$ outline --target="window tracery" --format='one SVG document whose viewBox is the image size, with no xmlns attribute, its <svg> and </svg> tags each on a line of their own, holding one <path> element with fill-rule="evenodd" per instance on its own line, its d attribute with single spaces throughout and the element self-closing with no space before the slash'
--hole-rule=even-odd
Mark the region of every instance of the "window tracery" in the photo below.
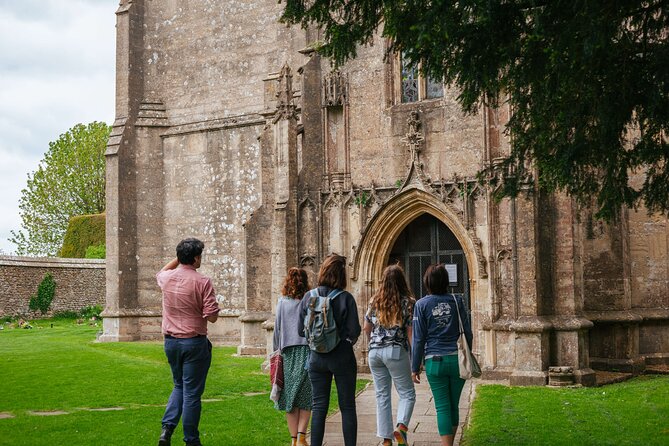
<svg viewBox="0 0 669 446">
<path fill-rule="evenodd" d="M 400 53 L 397 58 L 399 67 L 399 103 L 410 103 L 424 100 L 440 98 L 444 96 L 444 87 L 442 82 L 421 74 L 419 64 L 411 64 L 409 60 L 405 57 L 404 53 Z"/>
</svg>

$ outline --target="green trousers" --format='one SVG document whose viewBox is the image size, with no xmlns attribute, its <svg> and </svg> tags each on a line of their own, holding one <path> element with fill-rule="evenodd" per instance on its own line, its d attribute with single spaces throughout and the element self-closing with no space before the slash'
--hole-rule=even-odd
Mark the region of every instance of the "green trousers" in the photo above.
<svg viewBox="0 0 669 446">
<path fill-rule="evenodd" d="M 458 425 L 459 421 L 459 400 L 465 381 L 459 377 L 458 356 L 456 354 L 439 357 L 428 358 L 425 363 L 425 370 L 428 381 L 432 391 L 437 415 L 438 430 L 440 435 L 451 435 L 454 433 L 452 427 Z"/>
</svg>

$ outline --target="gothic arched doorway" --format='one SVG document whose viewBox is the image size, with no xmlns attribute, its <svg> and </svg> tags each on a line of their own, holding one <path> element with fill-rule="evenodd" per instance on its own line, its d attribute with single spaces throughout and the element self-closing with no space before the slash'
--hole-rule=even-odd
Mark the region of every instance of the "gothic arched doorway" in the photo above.
<svg viewBox="0 0 669 446">
<path fill-rule="evenodd" d="M 443 223 L 432 215 L 424 213 L 407 225 L 397 238 L 388 258 L 388 264 L 398 263 L 404 268 L 411 287 L 417 299 L 428 293 L 423 288 L 422 277 L 428 265 L 436 263 L 444 263 L 449 273 L 449 279 L 450 283 L 449 292 L 462 296 L 468 308 L 470 308 L 469 289 L 469 275 L 464 250 L 452 231 Z"/>
</svg>

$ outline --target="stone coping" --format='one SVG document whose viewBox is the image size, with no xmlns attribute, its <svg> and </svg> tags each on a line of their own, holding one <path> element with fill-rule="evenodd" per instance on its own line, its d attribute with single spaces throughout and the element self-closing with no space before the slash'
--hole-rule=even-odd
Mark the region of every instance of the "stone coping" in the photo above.
<svg viewBox="0 0 669 446">
<path fill-rule="evenodd" d="M 106 309 L 100 314 L 104 318 L 149 317 L 162 317 L 162 310 L 160 309 L 127 308 L 121 308 L 119 309 Z M 233 311 L 223 309 L 219 311 L 219 318 L 232 318 L 237 319 L 240 315 Z"/>
<path fill-rule="evenodd" d="M 483 330 L 490 330 L 524 332 L 540 332 L 552 330 L 559 331 L 573 331 L 593 328 L 594 323 L 638 323 L 651 320 L 669 320 L 669 309 L 659 308 L 635 308 L 630 310 L 616 311 L 585 312 L 579 316 L 524 316 L 517 319 L 504 317 L 494 322 L 485 320 L 482 325 Z"/>
<path fill-rule="evenodd" d="M 250 114 L 239 115 L 187 123 L 180 123 L 172 126 L 160 135 L 162 137 L 168 137 L 187 134 L 219 130 L 229 128 L 233 128 L 264 125 L 267 121 L 262 116 L 256 113 L 248 113 Z"/>
<path fill-rule="evenodd" d="M 633 308 L 628 310 L 614 311 L 591 311 L 585 312 L 584 316 L 593 321 L 601 323 L 632 322 L 641 322 L 647 320 L 669 320 L 669 308 Z"/>
<path fill-rule="evenodd" d="M 245 322 L 264 322 L 268 320 L 268 319 L 272 317 L 272 312 L 248 311 L 239 316 L 240 321 Z"/>
<path fill-rule="evenodd" d="M 107 308 L 101 313 L 101 317 L 105 318 L 146 317 L 162 317 L 162 310 L 133 308 L 129 308 L 111 309 Z"/>
<path fill-rule="evenodd" d="M 106 269 L 106 259 L 92 259 L 70 258 L 42 257 L 14 256 L 0 256 L 0 266 L 25 267 L 71 268 Z"/>
<path fill-rule="evenodd" d="M 550 330 L 565 331 L 570 331 L 590 328 L 594 325 L 591 321 L 583 317 L 575 316 L 523 316 L 517 319 L 505 317 L 501 318 L 495 322 L 487 321 L 483 323 L 483 330 L 489 330 L 508 331 L 534 333 L 539 333 Z"/>
</svg>

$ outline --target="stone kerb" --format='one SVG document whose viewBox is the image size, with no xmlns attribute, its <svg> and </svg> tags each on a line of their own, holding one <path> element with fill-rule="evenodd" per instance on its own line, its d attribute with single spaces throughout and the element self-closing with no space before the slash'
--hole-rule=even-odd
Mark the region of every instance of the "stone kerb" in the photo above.
<svg viewBox="0 0 669 446">
<path fill-rule="evenodd" d="M 39 285 L 47 273 L 52 275 L 56 284 L 55 295 L 48 316 L 60 311 L 78 311 L 87 306 L 98 305 L 105 306 L 105 260 L 95 259 L 76 259 L 12 256 L 0 256 L 0 316 L 36 316 L 28 308 L 30 297 L 36 293 Z"/>
</svg>

